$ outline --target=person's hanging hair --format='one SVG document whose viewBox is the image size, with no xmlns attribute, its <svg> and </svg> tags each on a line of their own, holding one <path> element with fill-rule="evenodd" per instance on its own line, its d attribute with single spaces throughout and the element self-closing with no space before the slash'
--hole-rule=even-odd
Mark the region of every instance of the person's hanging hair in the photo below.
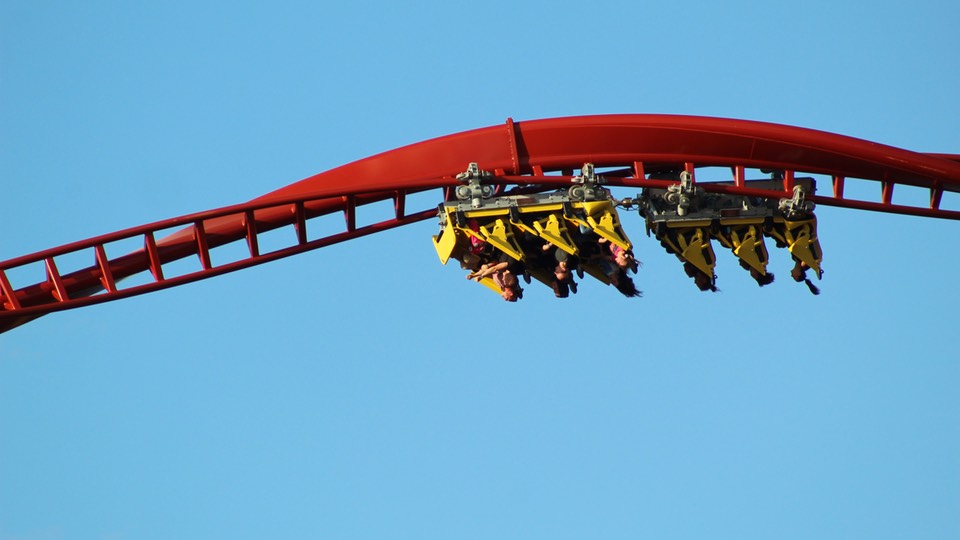
<svg viewBox="0 0 960 540">
<path fill-rule="evenodd" d="M 629 298 L 632 297 L 642 297 L 642 291 L 638 290 L 633 280 L 627 274 L 625 270 L 621 269 L 618 278 L 614 284 L 618 291 L 625 296 Z"/>
</svg>

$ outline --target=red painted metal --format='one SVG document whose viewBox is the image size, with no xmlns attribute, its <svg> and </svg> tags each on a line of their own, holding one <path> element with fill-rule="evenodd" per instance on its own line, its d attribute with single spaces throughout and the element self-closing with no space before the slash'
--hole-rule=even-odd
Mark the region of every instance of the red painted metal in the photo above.
<svg viewBox="0 0 960 540">
<path fill-rule="evenodd" d="M 406 195 L 439 188 L 438 201 L 448 197 L 457 177 L 471 161 L 498 176 L 492 180 L 501 188 L 514 184 L 537 185 L 542 191 L 568 185 L 573 172 L 588 161 L 604 171 L 607 186 L 665 187 L 676 182 L 655 178 L 657 173 L 685 170 L 695 175 L 699 167 L 727 167 L 731 174 L 726 183 L 696 181 L 708 191 L 767 197 L 788 197 L 797 175 L 825 175 L 833 181 L 830 195 L 822 191 L 811 197 L 817 204 L 960 220 L 960 210 L 940 208 L 944 191 L 960 192 L 960 155 L 919 153 L 822 131 L 754 121 L 673 115 L 607 115 L 514 122 L 458 133 L 402 147 L 312 176 L 243 204 L 161 221 L 0 262 L 0 333 L 45 313 L 123 298 L 202 279 L 432 217 L 434 208 L 406 214 Z M 357 226 L 357 206 L 393 199 L 395 218 L 364 226 Z M 747 169 L 781 171 L 783 191 L 755 190 L 746 186 Z M 312 239 L 307 233 L 312 218 L 342 211 L 345 230 Z M 893 195 L 896 184 L 930 189 L 929 207 L 894 204 Z M 258 235 L 287 225 L 292 228 L 292 245 L 262 254 Z M 844 186 L 852 180 L 874 181 L 879 185 L 879 202 L 844 198 Z M 56 257 L 91 250 L 93 265 L 62 276 L 57 270 Z M 42 262 L 45 274 L 36 282 L 15 288 L 6 275 L 11 269 Z M 245 241 L 250 257 L 218 266 L 211 253 L 220 246 Z M 193 255 L 199 258 L 200 270 L 175 277 L 165 276 L 164 265 Z M 108 259 L 106 244 L 128 238 L 142 238 L 144 249 Z M 124 288 L 123 280 L 148 272 L 149 282 Z M 155 233 L 180 226 L 185 228 L 157 240 Z"/>
</svg>

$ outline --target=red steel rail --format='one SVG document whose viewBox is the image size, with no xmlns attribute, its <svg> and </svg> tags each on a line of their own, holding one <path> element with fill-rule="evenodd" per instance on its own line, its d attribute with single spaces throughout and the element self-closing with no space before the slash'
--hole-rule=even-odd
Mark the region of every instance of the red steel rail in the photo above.
<svg viewBox="0 0 960 540">
<path fill-rule="evenodd" d="M 605 171 L 605 186 L 666 187 L 675 181 L 659 179 L 664 173 L 685 170 L 693 174 L 704 167 L 727 167 L 731 175 L 723 182 L 698 182 L 704 190 L 773 198 L 791 197 L 794 178 L 803 174 L 829 177 L 831 185 L 810 198 L 817 203 L 859 209 L 960 220 L 960 210 L 941 207 L 944 192 L 960 192 L 960 155 L 920 153 L 817 130 L 754 121 L 674 115 L 604 115 L 514 122 L 453 134 L 392 150 L 312 176 L 243 204 L 169 219 L 0 262 L 0 333 L 46 313 L 123 298 L 207 278 L 432 217 L 436 208 L 407 213 L 406 202 L 408 194 L 439 188 L 438 199 L 442 200 L 471 161 L 496 175 L 492 182 L 504 187 L 518 184 L 529 190 L 546 190 L 569 185 L 574 174 L 586 161 Z M 395 216 L 382 222 L 356 227 L 357 207 L 392 199 Z M 783 180 L 783 190 L 756 190 L 746 186 L 748 170 L 776 171 Z M 897 185 L 928 189 L 929 203 L 922 206 L 895 204 L 892 196 Z M 343 213 L 343 229 L 313 238 L 307 234 L 313 219 L 333 213 Z M 260 248 L 260 234 L 283 227 L 293 228 L 290 245 L 264 253 Z M 879 200 L 869 201 L 846 198 L 845 187 L 852 181 L 869 181 L 879 186 Z M 243 241 L 247 253 L 237 260 L 217 265 L 211 254 L 216 248 Z M 200 269 L 173 277 L 165 275 L 165 265 L 189 257 L 197 257 Z M 56 259 L 86 253 L 91 265 L 65 274 L 59 272 Z M 144 247 L 133 252 L 111 257 L 106 251 L 109 244 L 133 238 Z M 11 269 L 40 267 L 35 280 L 19 287 L 8 278 Z M 124 286 L 124 279 L 146 274 L 146 282 Z M 157 232 L 183 226 L 177 232 L 157 239 Z"/>
</svg>

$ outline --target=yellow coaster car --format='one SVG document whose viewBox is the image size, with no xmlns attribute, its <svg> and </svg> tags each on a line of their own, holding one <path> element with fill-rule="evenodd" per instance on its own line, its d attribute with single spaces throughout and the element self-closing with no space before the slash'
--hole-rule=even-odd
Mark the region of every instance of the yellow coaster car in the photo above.
<svg viewBox="0 0 960 540">
<path fill-rule="evenodd" d="M 441 229 L 439 234 L 433 236 L 433 243 L 440 260 L 445 265 L 451 258 L 459 261 L 463 268 L 474 270 L 487 246 L 491 246 L 515 259 L 526 263 L 543 256 L 541 252 L 531 252 L 531 243 L 522 239 L 539 239 L 538 245 L 547 244 L 572 256 L 582 255 L 577 239 L 592 231 L 600 238 L 624 250 L 631 250 L 633 246 L 622 228 L 617 210 L 611 200 L 576 201 L 563 192 L 548 194 L 513 195 L 491 198 L 479 207 L 460 201 L 448 201 L 440 205 L 438 214 Z M 548 285 L 553 281 L 553 272 L 528 264 L 528 275 Z M 583 270 L 603 282 L 610 283 L 602 269 L 584 263 Z M 496 284 L 484 283 L 492 289 L 497 290 Z"/>
</svg>

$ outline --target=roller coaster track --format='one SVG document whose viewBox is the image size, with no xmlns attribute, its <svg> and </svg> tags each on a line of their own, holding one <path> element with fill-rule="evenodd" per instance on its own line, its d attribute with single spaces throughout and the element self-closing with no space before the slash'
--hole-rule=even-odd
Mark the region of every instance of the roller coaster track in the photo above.
<svg viewBox="0 0 960 540">
<path fill-rule="evenodd" d="M 960 210 L 940 208 L 944 192 L 960 192 L 960 155 L 919 153 L 836 134 L 790 126 L 742 120 L 670 115 L 607 115 L 523 121 L 467 131 L 421 142 L 369 157 L 302 180 L 242 204 L 169 219 L 100 236 L 0 262 L 0 333 L 47 313 L 124 298 L 203 279 L 430 218 L 436 216 L 436 206 L 408 213 L 406 204 L 409 194 L 438 189 L 438 202 L 445 200 L 457 183 L 456 177 L 471 161 L 495 175 L 491 182 L 502 192 L 510 187 L 541 192 L 569 185 L 575 171 L 587 161 L 602 169 L 606 187 L 666 187 L 675 183 L 667 173 L 685 170 L 694 175 L 705 167 L 724 167 L 731 173 L 725 181 L 696 182 L 705 191 L 771 198 L 790 198 L 795 177 L 815 174 L 829 178 L 832 185 L 807 198 L 822 205 L 959 220 Z M 357 227 L 357 207 L 393 200 L 393 218 Z M 928 189 L 929 203 L 922 206 L 895 204 L 892 196 L 897 185 Z M 747 186 L 748 170 L 777 171 L 783 190 L 758 190 Z M 845 197 L 845 188 L 852 181 L 873 183 L 879 190 L 879 200 L 869 201 Z M 290 244 L 268 251 L 261 249 L 261 234 L 284 227 L 291 228 Z M 216 248 L 245 242 L 242 257 L 218 264 Z M 175 276 L 165 270 L 172 262 L 196 256 L 199 269 Z M 315 218 L 342 213 L 342 229 L 314 231 Z M 58 259 L 88 260 L 90 265 L 64 273 L 58 269 Z M 143 248 L 119 255 L 109 254 L 108 249 L 131 239 Z M 28 268 L 38 273 L 23 284 L 10 279 L 11 272 Z M 175 232 L 158 238 L 157 234 L 171 229 Z"/>
</svg>

